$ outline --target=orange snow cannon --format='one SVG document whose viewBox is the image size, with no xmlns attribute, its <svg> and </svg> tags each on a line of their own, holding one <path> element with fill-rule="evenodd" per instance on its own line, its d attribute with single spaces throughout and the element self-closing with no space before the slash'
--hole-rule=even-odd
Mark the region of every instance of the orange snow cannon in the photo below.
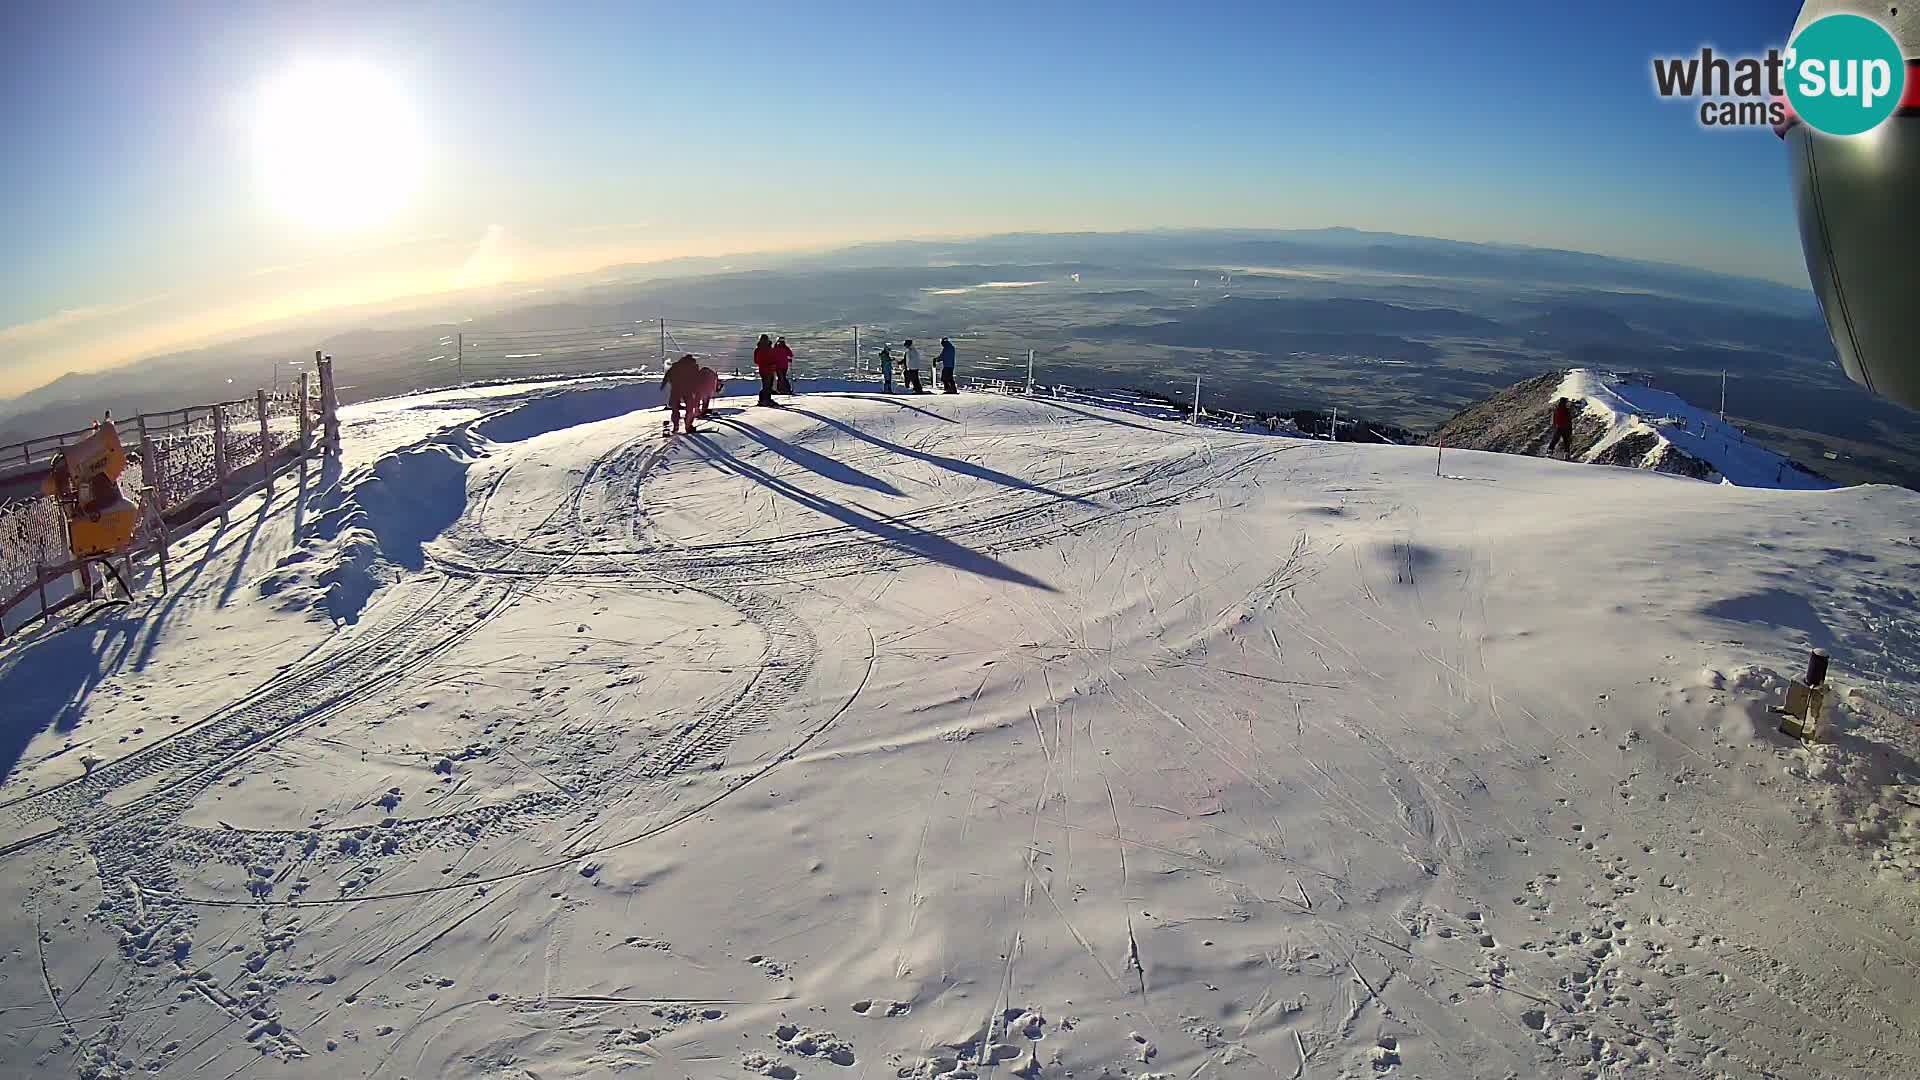
<svg viewBox="0 0 1920 1080">
<path fill-rule="evenodd" d="M 106 420 L 85 438 L 56 455 L 42 487 L 46 493 L 55 497 L 67 519 L 70 547 L 76 560 L 116 554 L 126 549 L 135 536 L 139 521 L 139 508 L 124 497 L 118 482 L 127 467 L 127 456 L 111 418 Z"/>
</svg>

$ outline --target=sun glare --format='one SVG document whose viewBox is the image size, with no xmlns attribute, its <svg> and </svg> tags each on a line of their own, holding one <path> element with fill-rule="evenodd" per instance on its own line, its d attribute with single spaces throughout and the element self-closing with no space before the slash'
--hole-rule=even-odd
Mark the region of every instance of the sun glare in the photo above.
<svg viewBox="0 0 1920 1080">
<path fill-rule="evenodd" d="M 264 85 L 255 106 L 254 135 L 262 195 L 277 213 L 313 227 L 336 229 L 358 228 L 382 223 L 404 207 L 418 193 L 424 166 L 424 135 L 413 103 L 397 81 L 369 65 L 354 63 L 309 64 L 284 72 Z"/>
</svg>

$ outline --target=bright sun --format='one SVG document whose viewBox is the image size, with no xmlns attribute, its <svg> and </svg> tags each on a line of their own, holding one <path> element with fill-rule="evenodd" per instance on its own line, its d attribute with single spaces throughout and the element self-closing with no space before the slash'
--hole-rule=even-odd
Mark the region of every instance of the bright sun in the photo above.
<svg viewBox="0 0 1920 1080">
<path fill-rule="evenodd" d="M 263 86 L 254 110 L 254 136 L 263 196 L 277 212 L 311 226 L 332 229 L 357 228 L 381 223 L 407 204 L 419 190 L 424 165 L 424 135 L 412 102 L 396 81 L 367 64 L 345 63 L 307 64 L 286 71 Z"/>
</svg>

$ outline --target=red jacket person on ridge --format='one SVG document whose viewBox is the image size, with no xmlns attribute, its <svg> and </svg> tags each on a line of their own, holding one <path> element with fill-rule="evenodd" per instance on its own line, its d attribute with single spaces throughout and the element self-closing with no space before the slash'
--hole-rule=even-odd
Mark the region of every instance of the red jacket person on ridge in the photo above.
<svg viewBox="0 0 1920 1080">
<path fill-rule="evenodd" d="M 773 345 L 773 351 L 776 362 L 776 392 L 785 395 L 792 395 L 794 391 L 789 380 L 789 370 L 795 354 L 782 335 Z"/>
<path fill-rule="evenodd" d="M 1557 400 L 1552 410 L 1552 420 L 1553 434 L 1547 451 L 1549 455 L 1557 448 L 1564 448 L 1565 455 L 1570 461 L 1572 449 L 1571 441 L 1573 423 L 1569 398 L 1562 397 Z"/>
<path fill-rule="evenodd" d="M 757 405 L 764 406 L 774 406 L 773 394 L 779 371 L 779 359 L 769 335 L 761 334 L 753 353 L 753 361 L 760 376 L 762 385 Z"/>
</svg>

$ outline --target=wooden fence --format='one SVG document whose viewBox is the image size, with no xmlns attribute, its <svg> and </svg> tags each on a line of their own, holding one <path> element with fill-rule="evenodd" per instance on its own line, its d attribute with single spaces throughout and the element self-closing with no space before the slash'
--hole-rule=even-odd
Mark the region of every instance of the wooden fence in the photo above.
<svg viewBox="0 0 1920 1080">
<path fill-rule="evenodd" d="M 119 482 L 123 496 L 141 506 L 141 527 L 124 559 L 128 584 L 136 558 L 157 555 L 165 589 L 169 540 L 225 513 L 235 500 L 262 487 L 271 493 L 278 472 L 313 453 L 339 453 L 337 410 L 330 357 L 318 364 L 319 386 L 304 373 L 296 386 L 276 393 L 258 389 L 254 396 L 113 420 L 128 451 L 129 466 Z M 0 641 L 6 636 L 8 615 L 37 599 L 38 611 L 17 623 L 26 623 L 96 594 L 99 584 L 87 560 L 74 560 L 66 534 L 66 520 L 56 501 L 38 487 L 55 455 L 92 433 L 91 428 L 0 446 L 0 471 L 19 496 L 0 505 Z"/>
</svg>

